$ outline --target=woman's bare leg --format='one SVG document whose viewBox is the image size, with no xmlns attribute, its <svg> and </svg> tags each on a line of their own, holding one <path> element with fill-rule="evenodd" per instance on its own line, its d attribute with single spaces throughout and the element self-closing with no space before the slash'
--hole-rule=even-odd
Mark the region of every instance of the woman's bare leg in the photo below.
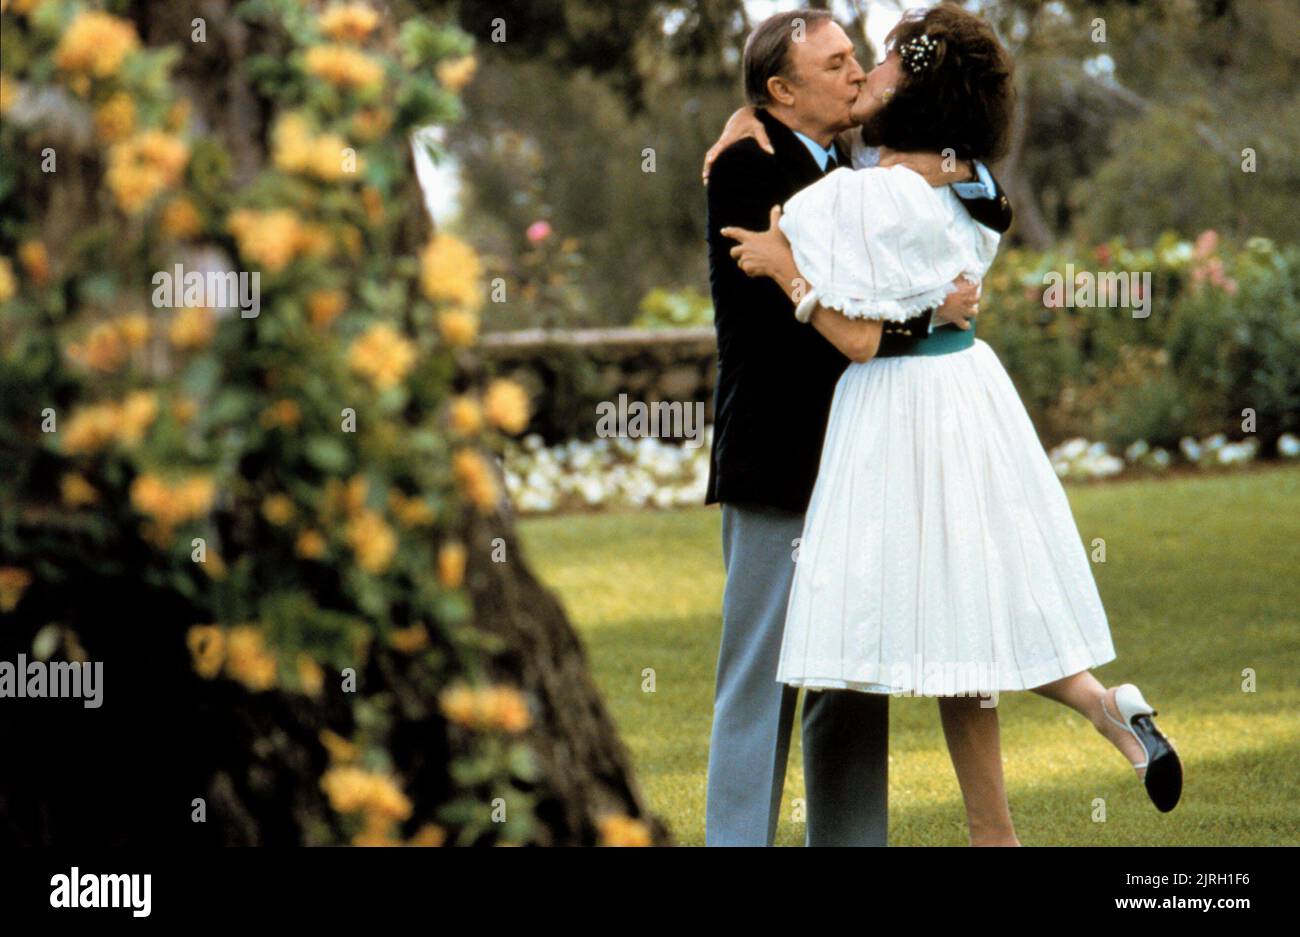
<svg viewBox="0 0 1300 937">
<path fill-rule="evenodd" d="M 1145 757 L 1142 747 L 1134 736 L 1106 718 L 1102 708 L 1103 698 L 1110 714 L 1118 718 L 1119 712 L 1114 699 L 1115 688 L 1108 689 L 1089 671 L 1084 671 L 1035 688 L 1034 692 L 1070 707 L 1089 719 L 1097 730 L 1122 752 L 1134 766 L 1141 763 Z M 1139 777 L 1145 773 L 1145 769 L 1138 769 Z"/>
<path fill-rule="evenodd" d="M 939 706 L 944 733 L 965 803 L 972 846 L 1018 846 L 1005 791 L 997 710 L 993 707 L 981 707 L 979 697 L 940 697 Z"/>
</svg>

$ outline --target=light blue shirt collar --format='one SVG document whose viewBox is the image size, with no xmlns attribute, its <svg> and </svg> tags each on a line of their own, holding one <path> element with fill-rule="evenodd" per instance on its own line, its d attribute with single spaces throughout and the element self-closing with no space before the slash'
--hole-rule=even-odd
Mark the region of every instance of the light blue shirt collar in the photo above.
<svg viewBox="0 0 1300 937">
<path fill-rule="evenodd" d="M 798 131 L 793 131 L 796 137 L 802 141 L 816 160 L 821 170 L 826 171 L 828 162 L 834 158 L 838 166 L 838 158 L 834 157 L 833 142 L 830 147 L 825 148 L 806 135 Z"/>
</svg>

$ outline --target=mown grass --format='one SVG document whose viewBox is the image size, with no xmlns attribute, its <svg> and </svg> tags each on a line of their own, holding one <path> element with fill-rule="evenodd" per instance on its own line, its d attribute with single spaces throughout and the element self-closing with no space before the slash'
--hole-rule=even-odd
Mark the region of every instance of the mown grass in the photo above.
<svg viewBox="0 0 1300 937">
<path fill-rule="evenodd" d="M 1176 741 L 1187 772 L 1183 803 L 1171 814 L 1161 815 L 1151 806 L 1130 767 L 1081 717 L 1031 693 L 1005 693 L 999 710 L 1008 789 L 1019 836 L 1025 845 L 1300 844 L 1300 469 L 1279 467 L 1229 474 L 1070 487 L 1070 498 L 1084 542 L 1104 538 L 1108 561 L 1094 565 L 1119 657 L 1097 673 L 1104 683 L 1136 682 L 1160 712 L 1161 727 Z M 669 513 L 643 512 L 533 519 L 521 525 L 529 561 L 561 597 L 587 646 L 592 666 L 631 752 L 646 796 L 683 844 L 702 844 L 706 767 L 723 582 L 717 509 L 700 508 Z M 964 814 L 933 699 L 891 699 L 890 842 L 895 845 L 964 845 Z M 792 820 L 792 799 L 804 795 L 796 728 L 777 843 L 802 844 L 803 825 Z M 1105 799 L 1105 822 L 1094 821 L 1095 799 Z M 654 669 L 654 692 L 644 692 L 646 668 Z M 1255 676 L 1254 692 L 1243 690 L 1247 670 Z"/>
</svg>

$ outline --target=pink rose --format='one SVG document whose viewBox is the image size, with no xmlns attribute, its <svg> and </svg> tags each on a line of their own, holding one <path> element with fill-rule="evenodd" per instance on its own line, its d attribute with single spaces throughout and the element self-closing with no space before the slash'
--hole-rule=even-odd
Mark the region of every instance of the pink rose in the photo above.
<svg viewBox="0 0 1300 937">
<path fill-rule="evenodd" d="M 1207 229 L 1198 236 L 1195 242 L 1193 254 L 1197 258 L 1204 258 L 1208 257 L 1214 253 L 1218 244 L 1218 236 L 1216 231 L 1212 229 Z"/>
<path fill-rule="evenodd" d="M 538 220 L 531 224 L 526 230 L 526 236 L 530 243 L 539 243 L 549 237 L 552 232 L 552 228 L 548 221 L 542 220 Z"/>
</svg>

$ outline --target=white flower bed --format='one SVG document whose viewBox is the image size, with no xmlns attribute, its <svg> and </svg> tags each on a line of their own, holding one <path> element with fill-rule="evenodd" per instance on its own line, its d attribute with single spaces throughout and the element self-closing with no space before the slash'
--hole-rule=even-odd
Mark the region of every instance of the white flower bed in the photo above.
<svg viewBox="0 0 1300 937">
<path fill-rule="evenodd" d="M 1109 453 L 1104 443 L 1090 443 L 1080 437 L 1061 444 L 1051 450 L 1048 455 L 1059 477 L 1070 479 L 1093 479 L 1113 476 L 1133 465 L 1155 471 L 1167 469 L 1173 462 L 1172 453 L 1160 447 L 1153 448 L 1141 439 L 1126 448 L 1123 459 Z M 1179 453 L 1185 462 L 1203 468 L 1244 464 L 1253 460 L 1258 453 L 1259 441 L 1253 437 L 1230 443 L 1224 434 L 1217 434 L 1200 441 L 1186 436 L 1179 442 Z M 1300 439 L 1287 432 L 1278 439 L 1278 453 L 1288 459 L 1300 457 Z"/>
<path fill-rule="evenodd" d="M 506 453 L 505 468 L 506 485 L 516 509 L 523 513 L 543 513 L 576 508 L 637 507 L 652 506 L 662 508 L 703 505 L 707 484 L 713 427 L 707 426 L 697 448 L 665 443 L 655 438 L 601 438 L 590 441 L 573 441 L 546 449 L 540 437 L 532 434 Z"/>
<path fill-rule="evenodd" d="M 705 428 L 701 445 L 693 449 L 652 438 L 618 438 L 575 441 L 547 448 L 538 435 L 531 435 L 505 453 L 505 481 L 514 506 L 520 513 L 535 514 L 587 509 L 697 506 L 703 504 L 707 483 L 712 426 Z M 1109 452 L 1106 444 L 1076 437 L 1053 448 L 1048 454 L 1059 477 L 1078 481 L 1110 477 L 1136 467 L 1160 472 L 1174 464 L 1175 454 L 1140 440 L 1128 446 L 1122 457 Z M 1202 467 L 1237 465 L 1253 461 L 1260 445 L 1254 437 L 1231 443 L 1221 433 L 1199 441 L 1188 436 L 1180 441 L 1178 456 L 1185 462 Z M 1300 439 L 1288 433 L 1278 439 L 1278 452 L 1286 459 L 1300 458 Z"/>
</svg>

